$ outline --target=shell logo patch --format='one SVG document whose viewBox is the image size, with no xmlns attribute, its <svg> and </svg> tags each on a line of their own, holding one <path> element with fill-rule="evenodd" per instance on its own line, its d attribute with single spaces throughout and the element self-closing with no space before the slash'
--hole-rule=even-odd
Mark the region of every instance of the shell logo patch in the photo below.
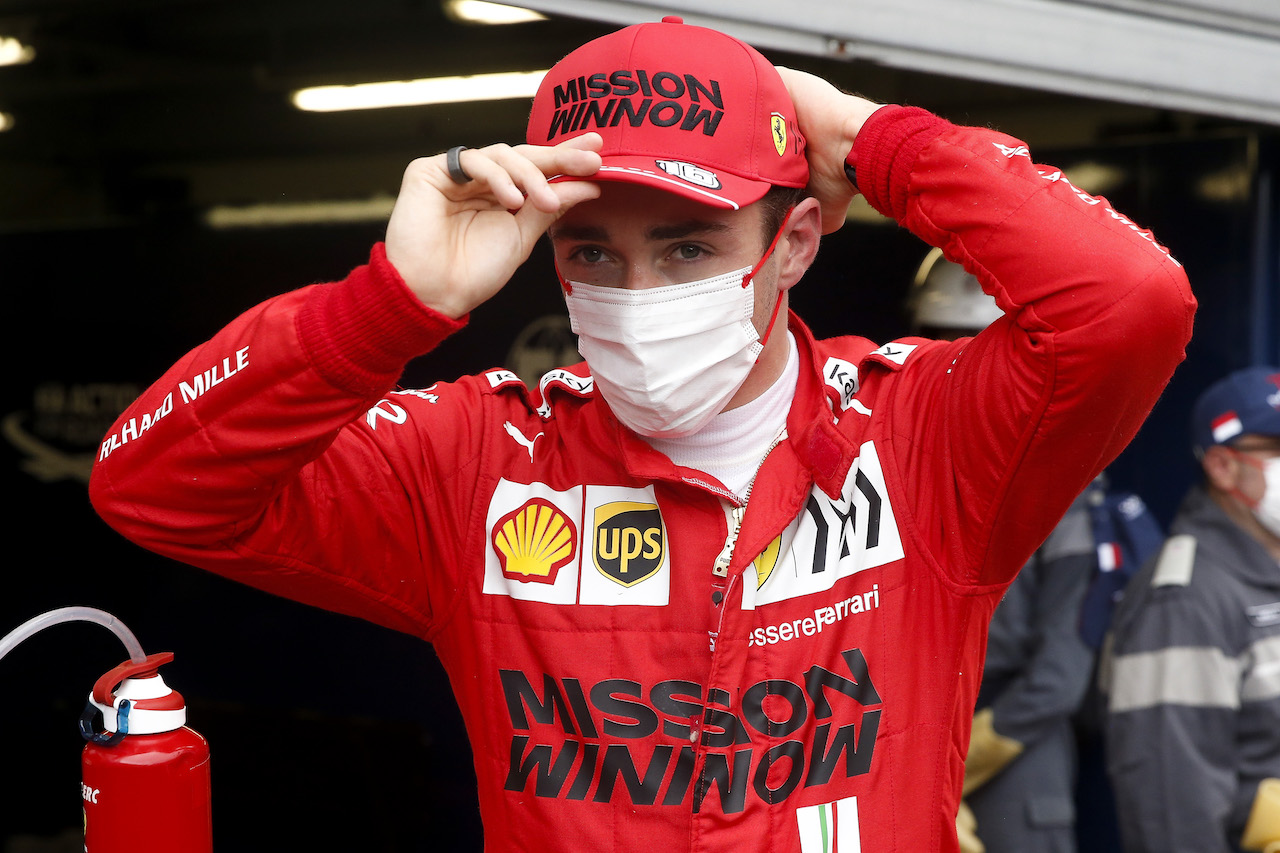
<svg viewBox="0 0 1280 853">
<path fill-rule="evenodd" d="M 771 134 L 775 148 L 779 156 L 785 155 L 787 144 L 787 123 L 785 118 L 779 113 L 772 113 L 770 118 L 771 130 Z"/>
<path fill-rule="evenodd" d="M 631 587 L 651 577 L 663 566 L 666 547 L 665 530 L 657 504 L 628 501 L 614 501 L 595 508 L 593 554 L 596 567 L 605 577 L 624 587 Z"/>
<path fill-rule="evenodd" d="M 559 570 L 573 560 L 577 550 L 578 532 L 572 520 L 553 504 L 543 498 L 533 498 L 514 511 L 502 517 L 492 529 L 492 541 L 504 576 L 518 581 L 554 584 Z"/>
</svg>

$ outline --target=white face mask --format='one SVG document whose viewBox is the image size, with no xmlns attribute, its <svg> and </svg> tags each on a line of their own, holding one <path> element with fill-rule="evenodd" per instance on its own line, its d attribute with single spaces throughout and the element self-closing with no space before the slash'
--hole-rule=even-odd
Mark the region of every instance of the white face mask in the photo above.
<svg viewBox="0 0 1280 853">
<path fill-rule="evenodd" d="M 753 268 L 748 267 L 704 280 L 641 290 L 630 290 L 568 281 L 565 291 L 571 326 L 579 338 L 579 351 L 590 365 L 595 383 L 619 420 L 637 433 L 651 437 L 680 437 L 696 433 L 721 411 L 746 380 L 763 347 L 752 321 L 755 305 L 754 282 L 743 282 Z"/>
<path fill-rule="evenodd" d="M 1265 483 L 1265 491 L 1259 502 L 1252 510 L 1259 523 L 1274 535 L 1280 538 L 1280 457 L 1267 459 L 1263 464 L 1263 472 Z"/>
</svg>

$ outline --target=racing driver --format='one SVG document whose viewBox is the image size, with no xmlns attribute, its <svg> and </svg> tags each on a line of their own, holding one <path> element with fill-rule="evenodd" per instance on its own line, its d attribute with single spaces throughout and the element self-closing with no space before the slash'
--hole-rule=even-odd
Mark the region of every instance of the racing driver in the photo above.
<svg viewBox="0 0 1280 853">
<path fill-rule="evenodd" d="M 1132 438 L 1184 354 L 1195 305 L 1180 265 L 1146 230 L 1031 157 L 1022 141 L 991 130 L 959 127 L 921 109 L 871 103 L 807 74 L 776 68 L 740 40 L 669 18 L 616 31 L 574 50 L 548 73 L 532 105 L 526 145 L 455 149 L 410 163 L 382 244 L 342 281 L 294 290 L 251 309 L 181 360 L 120 417 L 99 449 L 90 491 L 97 512 L 128 538 L 160 553 L 292 599 L 365 618 L 428 640 L 448 671 L 472 744 L 487 851 L 952 851 L 968 739 L 990 617 L 1006 586 L 1078 494 Z M 856 193 L 974 274 L 1005 314 L 975 337 L 951 342 L 909 338 L 882 345 L 856 336 L 817 341 L 787 306 L 788 296 Z M 468 313 L 500 290 L 545 232 L 585 363 L 547 372 L 534 390 L 501 367 L 422 390 L 396 389 L 404 365 L 464 326 Z M 854 268 L 838 286 L 876 287 Z"/>
</svg>

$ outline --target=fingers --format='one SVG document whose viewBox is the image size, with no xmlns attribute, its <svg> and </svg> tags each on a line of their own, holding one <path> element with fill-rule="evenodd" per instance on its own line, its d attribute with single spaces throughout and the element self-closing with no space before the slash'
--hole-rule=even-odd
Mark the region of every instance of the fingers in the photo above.
<svg viewBox="0 0 1280 853">
<path fill-rule="evenodd" d="M 881 104 L 843 91 L 824 79 L 810 73 L 779 66 L 777 70 L 792 99 L 800 129 L 806 140 L 806 155 L 810 168 L 809 192 L 822 204 L 822 233 L 831 233 L 841 227 L 856 191 L 845 176 L 844 163 L 867 119 Z"/>
<path fill-rule="evenodd" d="M 459 159 L 460 165 L 473 179 L 472 183 L 460 185 L 457 195 L 471 197 L 487 193 L 503 207 L 509 210 L 519 209 L 524 203 L 526 192 L 536 195 L 545 184 L 545 177 L 528 159 L 515 154 L 510 146 L 503 144 L 495 144 L 482 149 L 469 149 L 461 152 Z"/>
<path fill-rule="evenodd" d="M 563 199 L 548 185 L 548 177 L 558 175 L 589 176 L 598 171 L 601 163 L 598 151 L 602 143 L 598 134 L 590 133 L 553 147 L 523 145 L 514 147 L 504 144 L 496 144 L 480 149 L 463 150 L 459 157 L 460 166 L 474 179 L 470 183 L 445 187 L 446 194 L 454 198 L 472 198 L 486 193 L 508 210 L 519 210 L 528 202 L 545 213 L 558 213 Z"/>
<path fill-rule="evenodd" d="M 552 210 L 545 210 L 534 205 L 525 205 L 516 214 L 516 219 L 520 229 L 523 241 L 531 252 L 533 246 L 550 225 L 565 212 L 576 204 L 598 198 L 601 191 L 598 183 L 587 181 L 567 181 L 548 185 L 549 190 L 557 198 L 556 207 Z"/>
</svg>

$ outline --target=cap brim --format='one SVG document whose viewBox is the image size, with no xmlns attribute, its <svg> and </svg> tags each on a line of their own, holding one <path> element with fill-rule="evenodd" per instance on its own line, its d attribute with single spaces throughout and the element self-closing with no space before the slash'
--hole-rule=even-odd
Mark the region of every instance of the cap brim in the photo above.
<svg viewBox="0 0 1280 853">
<path fill-rule="evenodd" d="M 597 173 L 585 177 L 558 175 L 548 179 L 552 183 L 579 180 L 631 183 L 651 187 L 676 194 L 696 202 L 723 209 L 739 209 L 755 202 L 764 196 L 771 186 L 768 182 L 747 179 L 689 162 L 666 160 L 671 172 L 657 165 L 661 161 L 649 156 L 613 155 L 603 157 L 603 164 Z M 672 172 L 684 172 L 690 177 L 683 177 Z"/>
</svg>

